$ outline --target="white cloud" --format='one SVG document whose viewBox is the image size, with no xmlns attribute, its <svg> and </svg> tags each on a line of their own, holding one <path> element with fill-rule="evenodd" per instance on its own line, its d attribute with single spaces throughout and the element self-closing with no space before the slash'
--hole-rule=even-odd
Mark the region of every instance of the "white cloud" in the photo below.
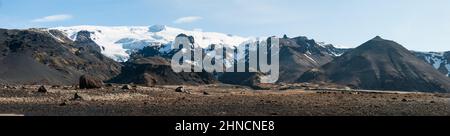
<svg viewBox="0 0 450 136">
<path fill-rule="evenodd" d="M 188 17 L 183 17 L 179 18 L 173 22 L 176 24 L 192 23 L 199 20 L 203 19 L 202 17 L 196 16 L 186 16 Z"/>
<path fill-rule="evenodd" d="M 39 23 L 48 22 L 52 22 L 61 21 L 68 20 L 74 18 L 70 15 L 66 14 L 60 14 L 58 15 L 53 15 L 40 18 L 32 20 L 31 22 Z"/>
</svg>

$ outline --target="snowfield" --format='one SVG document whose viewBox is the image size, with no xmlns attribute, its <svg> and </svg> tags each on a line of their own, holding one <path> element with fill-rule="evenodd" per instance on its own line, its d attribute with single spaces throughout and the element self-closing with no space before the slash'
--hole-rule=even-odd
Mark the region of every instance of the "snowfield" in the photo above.
<svg viewBox="0 0 450 136">
<path fill-rule="evenodd" d="M 82 26 L 62 27 L 50 28 L 59 30 L 65 33 L 71 40 L 75 40 L 79 31 L 89 31 L 91 34 L 91 39 L 99 45 L 103 49 L 102 54 L 115 60 L 121 62 L 128 61 L 131 51 L 141 49 L 147 46 L 159 46 L 172 43 L 179 34 L 185 34 L 194 37 L 195 41 L 200 47 L 205 48 L 212 44 L 220 44 L 230 46 L 236 46 L 250 39 L 247 38 L 226 34 L 213 32 L 206 32 L 185 30 L 166 26 L 164 25 L 155 25 L 150 27 L 144 26 L 118 26 L 114 27 L 100 26 Z M 160 51 L 171 50 L 169 49 L 164 49 Z"/>
</svg>

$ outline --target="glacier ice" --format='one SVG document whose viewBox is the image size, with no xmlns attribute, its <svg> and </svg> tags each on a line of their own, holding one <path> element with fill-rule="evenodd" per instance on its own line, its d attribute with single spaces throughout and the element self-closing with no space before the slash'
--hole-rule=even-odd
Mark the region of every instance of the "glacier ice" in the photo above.
<svg viewBox="0 0 450 136">
<path fill-rule="evenodd" d="M 106 50 L 102 50 L 102 54 L 117 61 L 123 62 L 129 59 L 130 51 L 141 49 L 147 46 L 157 46 L 169 44 L 180 34 L 184 34 L 193 36 L 196 42 L 200 47 L 205 48 L 212 44 L 220 44 L 232 46 L 237 46 L 250 38 L 241 37 L 227 34 L 212 32 L 206 32 L 186 30 L 170 27 L 163 25 L 155 25 L 151 26 L 115 26 L 111 27 L 105 26 L 79 26 L 63 27 L 49 28 L 59 30 L 65 33 L 71 40 L 75 40 L 79 31 L 87 31 L 92 32 L 91 39 Z M 159 51 L 167 52 L 169 48 L 163 48 Z"/>
</svg>

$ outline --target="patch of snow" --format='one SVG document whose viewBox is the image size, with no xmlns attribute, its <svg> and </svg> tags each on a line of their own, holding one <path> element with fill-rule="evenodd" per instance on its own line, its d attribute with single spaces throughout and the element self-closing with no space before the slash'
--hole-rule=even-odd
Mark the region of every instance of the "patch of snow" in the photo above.
<svg viewBox="0 0 450 136">
<path fill-rule="evenodd" d="M 427 63 L 431 64 L 431 57 L 429 56 L 425 56 L 425 59 Z"/>
<path fill-rule="evenodd" d="M 430 54 L 432 54 L 434 56 L 443 57 L 444 56 L 444 52 L 430 52 Z"/>
<path fill-rule="evenodd" d="M 315 42 L 320 46 L 325 47 L 325 45 L 328 45 L 324 42 Z"/>
<path fill-rule="evenodd" d="M 159 49 L 159 52 L 164 53 L 168 53 L 173 49 L 171 47 L 172 43 L 173 42 L 169 43 L 165 45 L 161 45 L 162 44 L 158 43 L 156 44 L 160 44 L 160 46 L 161 46 L 163 47 Z"/>
<path fill-rule="evenodd" d="M 450 78 L 450 64 L 447 63 L 446 68 L 448 71 L 447 77 L 448 75 Z"/>
<path fill-rule="evenodd" d="M 312 54 L 308 49 L 306 53 L 306 54 L 311 55 Z"/>
<path fill-rule="evenodd" d="M 427 62 L 433 66 L 434 68 L 439 69 L 439 67 L 440 67 L 442 63 L 446 63 L 443 61 L 445 61 L 443 55 L 443 53 L 431 52 L 427 52 L 429 53 L 422 53 L 426 55 L 424 56 L 426 61 Z"/>
<path fill-rule="evenodd" d="M 303 55 L 313 62 L 317 64 L 318 64 L 315 60 L 306 54 L 303 54 Z"/>
<path fill-rule="evenodd" d="M 344 53 L 340 53 L 332 52 L 332 55 L 336 57 L 342 56 Z"/>
<path fill-rule="evenodd" d="M 53 37 L 53 38 L 62 43 L 65 42 L 63 40 L 56 36 L 51 33 L 50 30 L 47 30 L 46 32 Z"/>
<path fill-rule="evenodd" d="M 442 60 L 438 58 L 434 57 L 432 58 L 434 62 L 433 67 L 437 69 L 441 66 Z"/>
</svg>

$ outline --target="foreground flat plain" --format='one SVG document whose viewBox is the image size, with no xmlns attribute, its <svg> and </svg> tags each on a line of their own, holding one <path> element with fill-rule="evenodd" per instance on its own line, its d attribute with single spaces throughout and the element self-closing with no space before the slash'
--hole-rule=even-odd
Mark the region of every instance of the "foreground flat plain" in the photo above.
<svg viewBox="0 0 450 136">
<path fill-rule="evenodd" d="M 347 91 L 291 89 L 281 90 L 255 90 L 244 87 L 223 85 L 183 86 L 188 93 L 175 91 L 178 86 L 136 87 L 130 90 L 121 89 L 121 84 L 100 89 L 86 90 L 74 89 L 70 87 L 53 87 L 47 86 L 48 92 L 43 94 L 36 91 L 39 86 L 24 86 L 0 89 L 0 115 L 51 116 L 450 116 L 450 94 L 425 93 L 378 92 L 368 91 Z M 75 92 L 83 99 L 73 100 Z"/>
</svg>

